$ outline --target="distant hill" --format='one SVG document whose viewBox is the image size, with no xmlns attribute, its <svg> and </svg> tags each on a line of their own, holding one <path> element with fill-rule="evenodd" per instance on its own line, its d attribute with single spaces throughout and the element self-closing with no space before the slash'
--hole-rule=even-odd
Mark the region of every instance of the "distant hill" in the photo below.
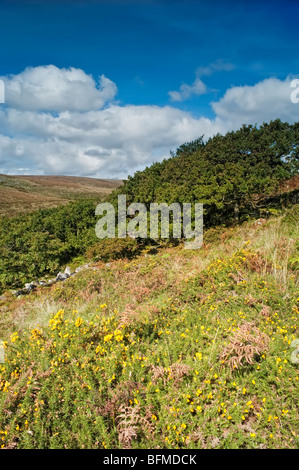
<svg viewBox="0 0 299 470">
<path fill-rule="evenodd" d="M 5 215 L 9 217 L 14 216 L 22 212 L 30 212 L 37 209 L 54 207 L 84 197 L 88 198 L 95 197 L 101 200 L 123 183 L 121 180 L 107 179 L 97 179 L 85 177 L 65 176 L 34 176 L 20 176 L 0 175 L 0 216 Z"/>
</svg>

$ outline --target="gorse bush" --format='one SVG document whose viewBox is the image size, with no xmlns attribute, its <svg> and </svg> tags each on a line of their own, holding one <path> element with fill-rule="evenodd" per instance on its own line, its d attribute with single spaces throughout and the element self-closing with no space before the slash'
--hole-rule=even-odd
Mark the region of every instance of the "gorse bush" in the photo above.
<svg viewBox="0 0 299 470">
<path fill-rule="evenodd" d="M 187 278 L 178 285 L 180 295 L 165 296 L 154 310 L 118 312 L 109 299 L 97 307 L 87 321 L 74 309 L 60 309 L 52 315 L 47 325 L 15 332 L 7 339 L 5 348 L 6 358 L 0 369 L 0 445 L 4 448 L 232 448 L 296 447 L 298 443 L 296 432 L 298 420 L 298 366 L 290 361 L 291 353 L 290 346 L 298 333 L 299 298 L 294 275 L 287 295 L 283 299 L 279 291 L 280 286 L 271 279 L 271 272 L 266 279 L 260 272 L 252 271 L 248 262 L 256 253 L 246 245 L 229 256 L 215 260 L 203 271 Z"/>
<path fill-rule="evenodd" d="M 96 222 L 95 212 L 96 202 L 92 200 L 84 200 L 71 203 L 69 205 L 51 209 L 45 209 L 10 219 L 2 218 L 0 236 L 0 291 L 9 287 L 18 287 L 22 283 L 27 282 L 46 274 L 52 274 L 58 271 L 60 266 L 68 262 L 74 257 L 84 253 L 87 247 L 97 240 L 94 230 Z"/>
<path fill-rule="evenodd" d="M 127 258 L 129 259 L 133 257 L 139 252 L 142 247 L 142 244 L 137 242 L 137 240 L 127 237 L 128 238 L 104 239 L 93 245 L 86 250 L 86 256 L 91 259 L 98 260 L 107 261 L 114 260 L 122 258 Z"/>
</svg>

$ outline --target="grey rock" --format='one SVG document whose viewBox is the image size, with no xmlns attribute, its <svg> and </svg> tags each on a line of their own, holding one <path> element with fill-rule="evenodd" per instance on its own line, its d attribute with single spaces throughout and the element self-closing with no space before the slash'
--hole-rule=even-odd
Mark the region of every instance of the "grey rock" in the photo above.
<svg viewBox="0 0 299 470">
<path fill-rule="evenodd" d="M 24 295 L 28 293 L 28 290 L 26 289 L 21 289 L 14 291 L 14 292 L 16 296 L 19 296 Z"/>
<path fill-rule="evenodd" d="M 29 282 L 31 283 L 26 283 L 24 289 L 22 289 L 23 293 L 28 293 L 35 289 L 37 286 L 38 285 L 34 282 Z"/>
<path fill-rule="evenodd" d="M 62 281 L 66 280 L 69 276 L 65 273 L 62 273 L 60 271 L 57 275 L 56 280 L 58 281 Z"/>
<path fill-rule="evenodd" d="M 89 264 L 84 264 L 86 265 L 82 265 L 77 268 L 76 267 L 75 273 L 79 272 L 84 269 L 88 269 L 89 268 Z"/>
<path fill-rule="evenodd" d="M 69 266 L 67 266 L 64 272 L 64 274 L 67 274 L 69 276 L 73 275 L 72 274 L 71 270 Z"/>
</svg>

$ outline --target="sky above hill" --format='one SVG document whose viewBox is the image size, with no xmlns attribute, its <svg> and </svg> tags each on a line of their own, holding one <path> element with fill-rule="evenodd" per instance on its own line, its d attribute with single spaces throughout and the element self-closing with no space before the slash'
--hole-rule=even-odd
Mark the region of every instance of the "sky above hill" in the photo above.
<svg viewBox="0 0 299 470">
<path fill-rule="evenodd" d="M 299 2 L 276 0 L 243 2 L 239 1 L 95 0 L 0 0 L 0 77 L 5 89 L 5 102 L 0 105 L 0 173 L 15 174 L 59 174 L 109 178 L 125 178 L 155 161 L 165 158 L 180 145 L 204 135 L 206 139 L 218 132 L 222 133 L 239 128 L 243 124 L 259 124 L 278 118 L 291 123 L 299 120 L 299 103 L 291 102 L 292 80 L 299 77 Z"/>
</svg>

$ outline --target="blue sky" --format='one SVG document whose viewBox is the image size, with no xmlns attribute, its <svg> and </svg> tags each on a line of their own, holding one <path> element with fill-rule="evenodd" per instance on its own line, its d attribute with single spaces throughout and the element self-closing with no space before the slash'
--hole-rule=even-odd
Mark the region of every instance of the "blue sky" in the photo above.
<svg viewBox="0 0 299 470">
<path fill-rule="evenodd" d="M 169 150 L 204 133 L 207 136 L 239 127 L 242 123 L 257 122 L 279 117 L 290 122 L 299 118 L 299 104 L 290 103 L 287 97 L 291 78 L 299 76 L 298 43 L 299 3 L 294 1 L 178 1 L 149 0 L 77 1 L 21 1 L 0 1 L 0 75 L 6 86 L 7 102 L 0 107 L 0 173 L 50 173 L 81 174 L 100 177 L 124 177 L 154 161 L 169 155 Z M 74 108 L 72 103 L 80 91 L 69 88 L 69 102 L 62 96 L 63 105 L 59 103 L 59 92 L 68 70 L 80 70 L 86 75 L 79 78 L 91 94 L 102 87 L 108 97 L 100 101 L 98 107 L 81 104 Z M 57 92 L 57 110 L 38 95 L 28 98 L 28 90 L 37 85 L 38 76 L 44 77 L 44 72 L 50 77 L 46 85 L 41 77 L 39 88 L 44 97 Z M 83 134 L 99 125 L 99 137 L 84 141 Z M 161 122 L 160 142 L 152 133 L 160 134 L 152 122 Z M 119 126 L 119 138 L 113 147 L 116 126 Z M 139 116 L 148 132 L 138 126 Z M 108 81 L 100 85 L 99 78 L 104 76 Z M 90 76 L 94 79 L 94 85 L 86 82 Z M 25 128 L 22 119 L 33 124 Z M 32 74 L 22 75 L 25 69 L 31 70 Z M 37 157 L 44 145 L 44 154 Z M 110 121 L 112 128 L 103 124 Z M 78 125 L 83 135 L 78 135 Z M 111 132 L 111 140 L 106 136 Z"/>
</svg>

